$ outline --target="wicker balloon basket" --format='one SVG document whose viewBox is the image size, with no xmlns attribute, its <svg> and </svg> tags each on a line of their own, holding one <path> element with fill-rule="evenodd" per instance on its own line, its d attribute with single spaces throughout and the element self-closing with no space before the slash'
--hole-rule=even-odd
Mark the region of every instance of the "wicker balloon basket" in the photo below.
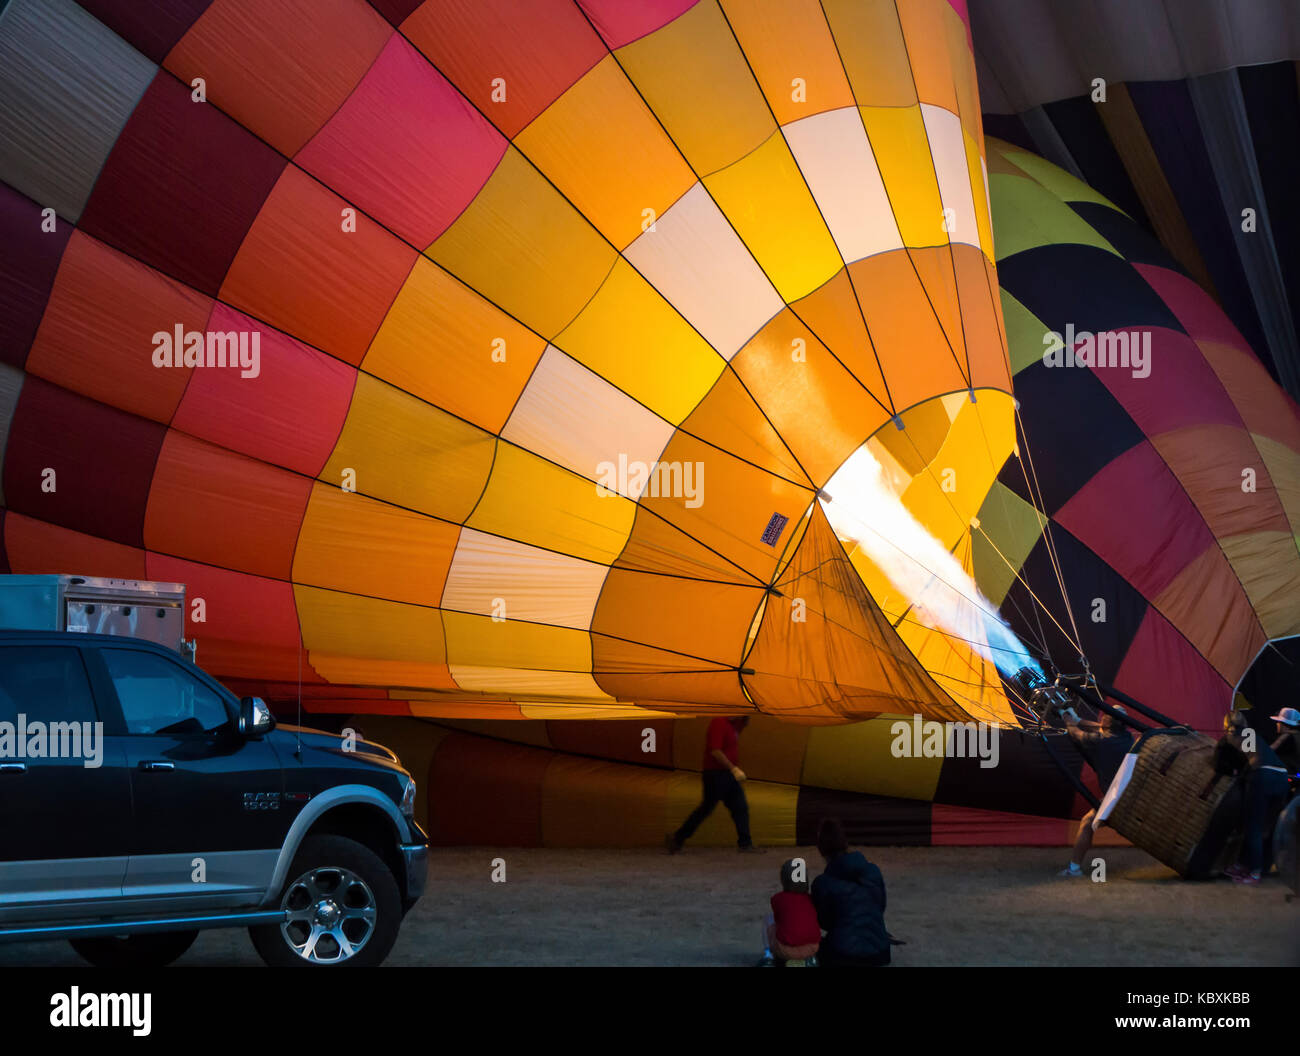
<svg viewBox="0 0 1300 1056">
<path fill-rule="evenodd" d="M 1187 879 L 1203 879 L 1219 874 L 1237 852 L 1234 834 L 1241 810 L 1241 791 L 1232 777 L 1216 775 L 1214 767 L 1215 741 L 1195 732 L 1179 729 L 1153 731 L 1143 736 L 1136 747 L 1137 759 L 1130 781 L 1112 810 L 1107 823 L 1118 833 Z"/>
</svg>

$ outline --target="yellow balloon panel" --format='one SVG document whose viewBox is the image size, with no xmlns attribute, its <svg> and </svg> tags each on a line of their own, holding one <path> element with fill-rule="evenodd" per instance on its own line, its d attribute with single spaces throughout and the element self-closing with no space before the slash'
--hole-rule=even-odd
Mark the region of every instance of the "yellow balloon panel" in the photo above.
<svg viewBox="0 0 1300 1056">
<path fill-rule="evenodd" d="M 707 392 L 727 364 L 689 324 L 626 260 L 620 258 L 600 289 L 573 322 L 555 339 L 558 347 L 674 425 L 679 425 Z"/>
<path fill-rule="evenodd" d="M 959 395 L 963 405 L 943 437 L 943 442 L 922 471 L 917 472 L 901 496 L 906 507 L 929 532 L 949 547 L 970 530 L 971 518 L 976 515 L 1015 441 L 1010 397 L 1003 393 L 982 389 L 973 404 L 964 393 Z"/>
<path fill-rule="evenodd" d="M 531 546 L 527 544 L 466 528 L 459 537 L 441 597 L 443 610 L 479 614 L 497 618 L 583 629 L 590 628 L 592 614 L 607 570 L 606 566 Z"/>
<path fill-rule="evenodd" d="M 446 637 L 446 655 L 449 663 L 459 668 L 515 668 L 524 671 L 551 672 L 589 672 L 591 668 L 590 633 L 572 629 L 518 621 L 507 618 L 498 621 L 486 616 L 447 611 L 442 614 Z M 486 687 L 474 686 L 478 691 Z"/>
<path fill-rule="evenodd" d="M 546 345 L 545 341 L 428 259 L 419 257 L 362 361 L 363 370 L 491 432 L 499 431 Z"/>
<path fill-rule="evenodd" d="M 933 168 L 925 123 L 919 106 L 888 107 L 860 106 L 859 110 L 874 151 L 904 243 L 910 247 L 943 245 L 949 241 L 941 199 Z"/>
<path fill-rule="evenodd" d="M 468 209 L 428 248 L 428 256 L 544 338 L 551 339 L 570 323 L 599 287 L 613 266 L 618 253 L 518 150 L 511 147 Z"/>
<path fill-rule="evenodd" d="M 644 230 L 644 226 L 671 206 L 697 179 L 611 54 L 590 70 L 515 138 L 518 147 L 616 248 L 623 249 Z"/>
<path fill-rule="evenodd" d="M 723 0 L 722 9 L 779 124 L 783 125 L 825 111 L 853 105 L 852 93 L 818 0 Z"/>
<path fill-rule="evenodd" d="M 571 701 L 609 702 L 614 699 L 601 690 L 590 674 L 578 671 L 559 671 L 539 669 L 535 667 L 474 666 L 451 662 L 450 672 L 457 686 L 465 691 L 525 700 L 531 698 L 542 700 L 553 698 L 559 702 L 553 717 L 580 718 L 593 717 L 593 711 L 574 707 Z M 525 718 L 540 717 L 521 706 L 519 714 Z"/>
<path fill-rule="evenodd" d="M 833 35 L 857 105 L 865 107 L 915 107 L 917 99 L 907 48 L 903 39 L 895 0 L 825 0 L 821 5 Z"/>
<path fill-rule="evenodd" d="M 318 482 L 313 487 L 298 538 L 293 567 L 294 582 L 426 605 L 441 595 L 461 529 L 457 525 Z"/>
<path fill-rule="evenodd" d="M 403 507 L 458 522 L 468 516 L 486 483 L 497 438 L 389 384 L 360 374 L 340 437 L 319 479 Z"/>
<path fill-rule="evenodd" d="M 1300 594 L 1294 589 L 1296 583 L 1297 545 L 1295 536 L 1290 531 L 1259 531 L 1233 535 L 1219 540 L 1223 550 L 1239 579 L 1266 633 L 1271 639 L 1292 636 L 1300 625 Z M 1286 570 L 1286 575 L 1279 576 L 1278 569 Z"/>
<path fill-rule="evenodd" d="M 912 722 L 912 716 L 878 718 L 845 726 L 810 728 L 804 765 L 803 785 L 924 800 L 932 799 L 944 759 L 918 755 L 895 757 L 890 750 L 895 738 L 892 726 L 899 721 Z"/>
<path fill-rule="evenodd" d="M 595 483 L 511 443 L 499 442 L 487 486 L 466 525 L 561 553 L 607 565 L 616 561 L 631 531 L 637 507 L 633 501 L 605 489 L 604 494 Z"/>
<path fill-rule="evenodd" d="M 732 165 L 704 179 L 705 185 L 786 302 L 795 301 L 825 283 L 844 264 L 783 136 L 776 132 L 760 147 Z"/>
<path fill-rule="evenodd" d="M 620 49 L 615 56 L 698 177 L 704 177 L 735 162 L 763 143 L 776 130 L 776 123 L 717 3 L 706 2 L 697 4 L 667 26 Z"/>
<path fill-rule="evenodd" d="M 294 591 L 302 625 L 304 646 L 313 653 L 370 659 L 400 661 L 411 660 L 438 665 L 446 660 L 442 618 L 439 609 L 299 585 Z"/>
</svg>

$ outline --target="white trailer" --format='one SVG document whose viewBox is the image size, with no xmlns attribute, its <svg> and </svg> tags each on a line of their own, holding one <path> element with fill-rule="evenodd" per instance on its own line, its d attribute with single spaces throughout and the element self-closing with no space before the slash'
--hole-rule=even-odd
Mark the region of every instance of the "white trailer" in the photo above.
<svg viewBox="0 0 1300 1056">
<path fill-rule="evenodd" d="M 0 629 L 52 630 L 124 636 L 148 640 L 164 646 L 193 661 L 195 657 L 195 642 L 185 640 L 185 584 L 69 575 L 0 575 Z"/>
</svg>

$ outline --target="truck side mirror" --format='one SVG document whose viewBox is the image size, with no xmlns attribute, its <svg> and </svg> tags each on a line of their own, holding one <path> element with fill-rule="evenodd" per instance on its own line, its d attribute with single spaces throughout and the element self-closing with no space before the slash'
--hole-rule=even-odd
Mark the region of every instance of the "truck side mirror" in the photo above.
<svg viewBox="0 0 1300 1056">
<path fill-rule="evenodd" d="M 274 729 L 276 725 L 275 719 L 266 703 L 259 697 L 245 697 L 241 699 L 238 732 L 246 738 L 254 738 L 262 736 Z"/>
</svg>

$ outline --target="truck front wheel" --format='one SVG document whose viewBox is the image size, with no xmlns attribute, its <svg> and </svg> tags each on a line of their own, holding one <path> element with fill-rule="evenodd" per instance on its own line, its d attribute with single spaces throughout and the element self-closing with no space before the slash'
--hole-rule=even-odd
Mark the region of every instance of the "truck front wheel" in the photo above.
<svg viewBox="0 0 1300 1056">
<path fill-rule="evenodd" d="M 333 967 L 378 965 L 386 958 L 396 939 L 402 916 L 401 894 L 389 868 L 372 850 L 357 841 L 334 835 L 307 836 L 295 857 L 278 906 L 287 913 L 285 922 L 249 928 L 256 951 L 272 967 Z"/>
</svg>

